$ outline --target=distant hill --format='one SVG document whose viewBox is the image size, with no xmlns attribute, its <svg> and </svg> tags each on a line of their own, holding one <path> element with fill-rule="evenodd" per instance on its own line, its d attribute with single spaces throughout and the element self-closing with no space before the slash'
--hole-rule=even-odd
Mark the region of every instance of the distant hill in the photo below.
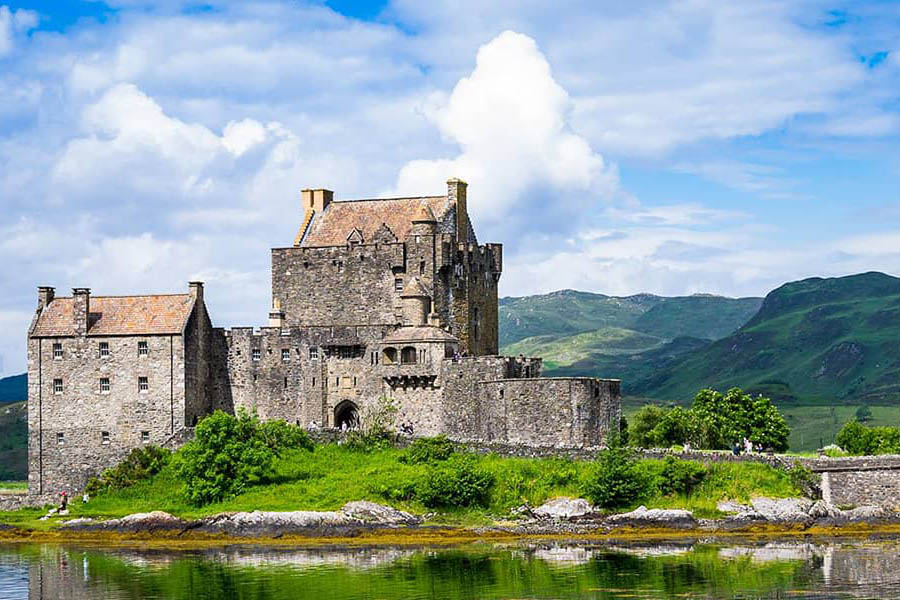
<svg viewBox="0 0 900 600">
<path fill-rule="evenodd" d="M 27 476 L 27 402 L 16 402 L 0 406 L 0 481 L 7 480 L 25 480 Z"/>
<path fill-rule="evenodd" d="M 501 353 L 544 357 L 546 375 L 590 375 L 622 378 L 626 393 L 635 381 L 645 379 L 683 353 L 693 351 L 731 333 L 750 319 L 760 308 L 762 298 L 735 299 L 706 295 L 664 297 L 647 294 L 619 297 L 566 290 L 543 295 L 501 299 L 499 308 Z"/>
<path fill-rule="evenodd" d="M 7 377 L 0 379 L 0 404 L 11 402 L 18 402 L 27 400 L 27 376 L 24 372 L 23 374 Z"/>
<path fill-rule="evenodd" d="M 880 273 L 865 273 L 852 276 L 826 279 L 814 278 L 786 284 L 769 293 L 756 315 L 735 332 L 703 348 L 686 355 L 632 385 L 632 393 L 669 400 L 686 401 L 702 386 L 725 388 L 735 385 L 770 395 L 781 403 L 859 404 L 900 405 L 900 279 Z"/>
</svg>

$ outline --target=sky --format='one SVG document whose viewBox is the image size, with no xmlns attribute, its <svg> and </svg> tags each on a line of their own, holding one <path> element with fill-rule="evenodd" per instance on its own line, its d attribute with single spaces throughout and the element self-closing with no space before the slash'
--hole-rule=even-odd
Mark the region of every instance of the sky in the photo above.
<svg viewBox="0 0 900 600">
<path fill-rule="evenodd" d="M 85 285 L 96 295 L 186 292 L 189 279 L 205 280 L 207 301 L 216 326 L 264 325 L 270 303 L 269 248 L 290 245 L 301 222 L 300 188 L 334 189 L 336 198 L 444 194 L 450 176 L 469 182 L 469 208 L 480 240 L 505 244 L 501 295 L 525 295 L 570 288 L 614 295 L 711 293 L 732 296 L 762 295 L 787 281 L 877 270 L 900 276 L 900 3 L 761 0 L 534 1 L 390 0 L 376 2 L 116 0 L 88 2 L 0 0 L 0 287 L 0 377 L 25 370 L 25 337 L 35 309 L 37 285 L 53 285 L 61 296 Z"/>
</svg>

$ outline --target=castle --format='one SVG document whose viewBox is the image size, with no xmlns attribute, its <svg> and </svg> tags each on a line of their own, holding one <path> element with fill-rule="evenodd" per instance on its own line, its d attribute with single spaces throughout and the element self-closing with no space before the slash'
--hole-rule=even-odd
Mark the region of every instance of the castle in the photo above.
<svg viewBox="0 0 900 600">
<path fill-rule="evenodd" d="M 38 306 L 28 334 L 29 491 L 34 494 L 80 489 L 88 479 L 142 444 L 176 445 L 186 440 L 199 419 L 217 409 L 233 412 L 242 407 L 264 418 L 336 428 L 355 427 L 365 410 L 387 396 L 399 407 L 396 422 L 410 425 L 415 435 L 445 434 L 454 439 L 534 445 L 597 446 L 620 421 L 620 382 L 590 378 L 541 378 L 541 359 L 498 356 L 498 283 L 502 269 L 502 245 L 479 244 L 468 215 L 466 183 L 452 178 L 445 196 L 335 201 L 331 190 L 302 190 L 303 220 L 292 246 L 272 249 L 272 304 L 267 327 L 214 328 L 205 306 L 203 283 L 191 282 L 186 295 L 92 296 L 88 288 L 75 288 L 71 297 L 57 297 L 52 287 L 38 287 Z"/>
</svg>

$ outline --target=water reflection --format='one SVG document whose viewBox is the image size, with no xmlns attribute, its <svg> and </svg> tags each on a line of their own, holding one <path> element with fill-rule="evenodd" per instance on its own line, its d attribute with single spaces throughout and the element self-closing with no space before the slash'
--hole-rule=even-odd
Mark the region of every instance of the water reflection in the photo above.
<svg viewBox="0 0 900 600">
<path fill-rule="evenodd" d="M 599 544 L 558 543 L 498 545 L 481 544 L 452 548 L 263 548 L 243 546 L 185 551 L 123 548 L 107 549 L 49 545 L 0 545 L 0 599 L 149 599 L 228 598 L 271 600 L 302 598 L 457 599 L 492 598 L 787 598 L 900 598 L 900 541 L 867 543 L 820 543 L 767 542 L 736 544 L 689 543 Z"/>
</svg>

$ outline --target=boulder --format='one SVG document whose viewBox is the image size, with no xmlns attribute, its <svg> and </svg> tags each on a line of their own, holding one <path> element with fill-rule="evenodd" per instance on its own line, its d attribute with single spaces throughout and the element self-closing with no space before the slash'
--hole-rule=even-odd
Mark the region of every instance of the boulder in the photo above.
<svg viewBox="0 0 900 600">
<path fill-rule="evenodd" d="M 729 500 L 720 502 L 717 505 L 717 510 L 726 513 L 737 513 L 737 514 L 749 512 L 753 510 L 750 506 Z"/>
<path fill-rule="evenodd" d="M 750 500 L 753 510 L 763 516 L 767 521 L 780 522 L 806 522 L 811 518 L 809 512 L 813 505 L 811 500 L 803 498 L 788 498 L 776 499 L 760 497 Z"/>
<path fill-rule="evenodd" d="M 539 507 L 533 510 L 534 515 L 540 518 L 549 519 L 570 519 L 585 516 L 595 511 L 587 500 L 580 498 L 559 497 L 547 501 Z"/>
<path fill-rule="evenodd" d="M 823 500 L 817 500 L 808 510 L 808 515 L 813 518 L 817 519 L 826 518 L 832 518 L 840 516 L 841 511 L 831 504 Z"/>
<path fill-rule="evenodd" d="M 642 505 L 633 511 L 609 516 L 606 520 L 611 524 L 636 526 L 645 527 L 654 526 L 679 529 L 694 529 L 698 524 L 691 511 L 680 509 L 648 509 Z"/>
<path fill-rule="evenodd" d="M 387 506 L 367 501 L 356 501 L 345 504 L 340 511 L 349 517 L 369 524 L 386 525 L 416 525 L 422 522 L 421 518 L 409 513 Z"/>
<path fill-rule="evenodd" d="M 875 505 L 863 505 L 844 511 L 840 511 L 841 516 L 853 520 L 862 521 L 872 519 L 881 519 L 889 517 L 893 515 L 892 511 L 884 507 Z"/>
<path fill-rule="evenodd" d="M 223 513 L 202 519 L 196 527 L 199 531 L 245 537 L 275 537 L 292 533 L 321 533 L 358 524 L 358 522 L 342 512 L 328 511 L 291 511 L 287 512 L 253 511 L 251 512 Z"/>
</svg>

